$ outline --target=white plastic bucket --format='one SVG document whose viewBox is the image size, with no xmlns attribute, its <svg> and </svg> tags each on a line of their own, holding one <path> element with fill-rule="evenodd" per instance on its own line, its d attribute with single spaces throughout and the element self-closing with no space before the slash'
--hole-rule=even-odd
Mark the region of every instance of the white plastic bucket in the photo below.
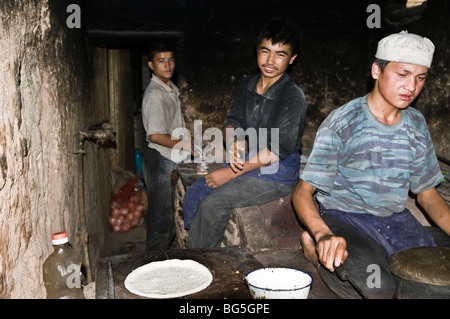
<svg viewBox="0 0 450 319">
<path fill-rule="evenodd" d="M 248 273 L 245 278 L 245 280 L 248 286 L 253 299 L 307 299 L 313 279 L 312 276 L 307 273 L 297 269 L 289 268 L 261 268 Z"/>
</svg>

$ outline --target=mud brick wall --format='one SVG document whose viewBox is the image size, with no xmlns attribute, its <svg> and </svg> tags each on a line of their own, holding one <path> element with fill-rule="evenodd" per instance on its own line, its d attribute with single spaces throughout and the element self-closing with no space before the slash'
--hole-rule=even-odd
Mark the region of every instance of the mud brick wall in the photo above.
<svg viewBox="0 0 450 319">
<path fill-rule="evenodd" d="M 87 51 L 82 31 L 67 28 L 66 22 L 68 5 L 77 1 L 47 1 L 8 0 L 0 2 L 0 111 L 0 298 L 45 298 L 45 291 L 42 279 L 42 263 L 52 251 L 51 236 L 53 232 L 66 231 L 72 244 L 83 256 L 85 265 L 95 261 L 96 252 L 95 245 L 100 246 L 103 232 L 100 226 L 88 239 L 88 225 L 95 225 L 94 217 L 106 204 L 101 200 L 103 190 L 108 189 L 107 181 L 109 176 L 108 161 L 97 147 L 86 143 L 85 147 L 86 155 L 74 154 L 79 148 L 79 132 L 97 115 L 92 113 L 90 96 L 91 92 L 90 74 Z M 97 192 L 88 191 L 84 194 L 84 182 Z M 83 175 L 89 176 L 83 181 Z"/>
</svg>

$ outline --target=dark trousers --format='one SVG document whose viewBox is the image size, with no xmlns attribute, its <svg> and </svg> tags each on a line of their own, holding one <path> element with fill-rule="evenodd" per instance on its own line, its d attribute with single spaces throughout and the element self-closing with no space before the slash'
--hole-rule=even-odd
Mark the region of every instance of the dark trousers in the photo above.
<svg viewBox="0 0 450 319">
<path fill-rule="evenodd" d="M 332 216 L 322 215 L 323 219 L 333 233 L 346 239 L 347 245 L 348 256 L 344 263 L 346 269 L 353 282 L 357 286 L 356 289 L 350 281 L 341 280 L 335 272 L 330 272 L 321 265 L 319 268 L 319 274 L 326 285 L 336 294 L 342 298 L 360 298 L 363 296 L 369 298 L 379 298 L 388 299 L 394 297 L 396 292 L 396 286 L 387 262 L 388 254 L 385 248 L 373 239 L 362 233 L 354 227 L 337 219 Z M 425 227 L 426 231 L 430 233 L 438 247 L 450 247 L 450 237 L 436 227 Z M 374 279 L 380 280 L 376 283 Z"/>
<path fill-rule="evenodd" d="M 200 201 L 193 221 L 191 225 L 188 244 L 189 248 L 198 248 L 219 247 L 224 235 L 225 230 L 232 213 L 235 208 L 258 205 L 278 199 L 288 195 L 292 193 L 297 183 L 286 184 L 282 184 L 266 181 L 249 176 L 242 175 L 231 180 L 225 184 L 211 191 L 205 198 Z M 184 206 L 190 198 L 197 201 L 200 199 L 186 195 L 184 201 Z M 204 182 L 202 187 L 208 187 Z M 192 191 L 196 188 L 192 188 L 186 192 Z"/>
<path fill-rule="evenodd" d="M 160 155 L 159 152 L 153 149 L 147 148 L 144 153 L 143 164 L 143 175 L 147 190 L 148 203 L 147 220 L 147 233 L 146 250 L 163 250 L 168 249 L 175 236 L 174 211 L 175 185 L 171 185 L 171 172 L 177 168 L 177 164 L 170 160 Z"/>
</svg>

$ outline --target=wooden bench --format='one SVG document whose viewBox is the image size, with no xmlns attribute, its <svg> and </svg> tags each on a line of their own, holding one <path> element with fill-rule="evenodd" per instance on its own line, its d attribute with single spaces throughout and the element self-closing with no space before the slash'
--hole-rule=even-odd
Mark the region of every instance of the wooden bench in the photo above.
<svg viewBox="0 0 450 319">
<path fill-rule="evenodd" d="M 302 249 L 299 240 L 302 229 L 292 206 L 291 199 L 291 194 L 275 201 L 272 201 L 261 205 L 239 208 L 234 210 L 228 224 L 222 244 L 224 246 L 238 245 L 248 250 L 251 254 L 261 252 L 271 252 L 281 250 L 291 250 Z"/>
<path fill-rule="evenodd" d="M 287 249 L 300 249 L 299 238 L 302 229 L 293 209 L 291 201 L 291 194 L 283 198 L 257 206 L 253 206 L 234 209 L 226 229 L 223 241 L 221 246 L 225 247 L 237 245 L 247 249 L 250 253 L 268 251 Z M 180 179 L 177 184 L 177 189 L 175 203 L 175 207 L 176 241 L 179 248 L 187 248 L 187 244 L 189 231 L 184 228 L 184 221 L 182 208 L 185 188 Z"/>
</svg>

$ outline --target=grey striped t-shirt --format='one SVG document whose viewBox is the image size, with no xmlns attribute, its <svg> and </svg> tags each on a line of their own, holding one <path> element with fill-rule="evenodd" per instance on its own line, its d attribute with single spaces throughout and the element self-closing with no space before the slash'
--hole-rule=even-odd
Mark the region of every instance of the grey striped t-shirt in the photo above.
<svg viewBox="0 0 450 319">
<path fill-rule="evenodd" d="M 317 199 L 326 209 L 335 209 L 355 213 L 369 213 L 379 216 L 387 216 L 404 210 L 409 190 L 415 194 L 436 186 L 442 181 L 443 176 L 440 170 L 432 141 L 423 115 L 411 106 L 401 112 L 401 121 L 393 125 L 382 124 L 373 115 L 368 107 L 366 95 L 350 102 L 333 111 L 322 123 L 317 133 L 313 148 L 301 178 L 318 189 Z"/>
</svg>

